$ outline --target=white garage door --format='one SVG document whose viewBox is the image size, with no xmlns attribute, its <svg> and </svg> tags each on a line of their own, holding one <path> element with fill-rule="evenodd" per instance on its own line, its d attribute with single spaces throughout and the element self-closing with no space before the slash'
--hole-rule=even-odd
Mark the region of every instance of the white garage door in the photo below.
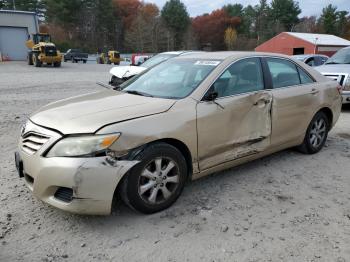
<svg viewBox="0 0 350 262">
<path fill-rule="evenodd" d="M 26 60 L 27 54 L 27 48 L 25 45 L 25 43 L 28 37 L 28 33 L 27 28 L 11 27 L 1 27 L 0 25 L 0 52 L 1 52 L 3 56 L 7 56 L 12 60 Z"/>
</svg>

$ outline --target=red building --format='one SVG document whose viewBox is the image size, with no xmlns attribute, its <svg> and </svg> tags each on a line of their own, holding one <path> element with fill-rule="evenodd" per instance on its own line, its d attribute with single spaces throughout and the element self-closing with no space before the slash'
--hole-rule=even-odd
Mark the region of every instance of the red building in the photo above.
<svg viewBox="0 0 350 262">
<path fill-rule="evenodd" d="M 264 52 L 268 52 L 279 53 L 288 55 L 311 54 L 323 54 L 328 56 L 332 56 L 338 50 L 345 47 L 350 46 L 350 41 L 333 35 L 321 34 L 301 33 L 287 32 L 283 32 L 278 35 L 260 45 L 255 48 L 255 51 Z"/>
</svg>

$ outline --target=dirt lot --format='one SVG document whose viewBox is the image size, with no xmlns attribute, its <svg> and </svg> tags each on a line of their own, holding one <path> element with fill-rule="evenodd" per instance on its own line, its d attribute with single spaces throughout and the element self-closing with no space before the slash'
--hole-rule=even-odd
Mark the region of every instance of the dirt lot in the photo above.
<svg viewBox="0 0 350 262">
<path fill-rule="evenodd" d="M 95 85 L 95 81 L 108 81 L 108 65 L 80 64 L 64 63 L 62 68 L 34 68 L 22 63 L 0 63 L 0 241 L 0 261 L 199 261 L 312 261 L 339 262 L 350 261 L 350 109 L 344 109 L 339 122 L 331 133 L 325 149 L 317 155 L 307 156 L 291 150 L 284 151 L 265 158 L 188 184 L 176 204 L 166 211 L 148 216 L 136 213 L 120 204 L 111 216 L 101 217 L 76 216 L 59 211 L 33 198 L 16 173 L 13 156 L 16 146 L 20 126 L 31 112 L 51 101 L 101 89 Z"/>
</svg>

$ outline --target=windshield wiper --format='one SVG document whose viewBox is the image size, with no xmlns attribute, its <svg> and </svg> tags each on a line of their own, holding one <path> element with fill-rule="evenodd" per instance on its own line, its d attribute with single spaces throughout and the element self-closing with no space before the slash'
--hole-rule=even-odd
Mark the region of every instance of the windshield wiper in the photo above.
<svg viewBox="0 0 350 262">
<path fill-rule="evenodd" d="M 141 92 L 134 90 L 123 90 L 123 92 L 125 92 L 129 94 L 139 95 L 140 96 L 153 97 L 152 95 L 142 92 Z"/>
<path fill-rule="evenodd" d="M 324 64 L 338 64 L 340 63 L 334 62 L 327 62 Z"/>
</svg>

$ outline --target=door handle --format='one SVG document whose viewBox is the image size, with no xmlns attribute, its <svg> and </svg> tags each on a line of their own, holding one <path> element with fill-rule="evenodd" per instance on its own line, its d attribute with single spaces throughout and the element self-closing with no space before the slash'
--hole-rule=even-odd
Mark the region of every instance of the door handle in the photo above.
<svg viewBox="0 0 350 262">
<path fill-rule="evenodd" d="M 253 104 L 255 106 L 256 106 L 262 103 L 265 104 L 265 105 L 270 103 L 272 101 L 270 99 L 266 98 L 262 98 L 260 99 Z"/>
<path fill-rule="evenodd" d="M 319 93 L 320 91 L 316 89 L 312 89 L 310 93 L 310 94 L 315 95 Z"/>
</svg>

